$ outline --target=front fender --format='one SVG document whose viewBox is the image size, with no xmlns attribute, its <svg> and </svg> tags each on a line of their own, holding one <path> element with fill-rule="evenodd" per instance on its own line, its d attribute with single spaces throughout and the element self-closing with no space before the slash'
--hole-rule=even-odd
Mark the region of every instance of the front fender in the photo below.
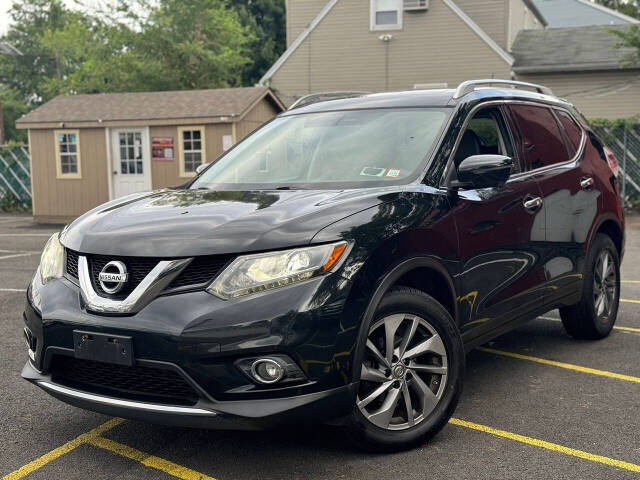
<svg viewBox="0 0 640 480">
<path fill-rule="evenodd" d="M 435 270 L 447 283 L 452 296 L 452 304 L 457 307 L 455 296 L 458 289 L 453 279 L 459 268 L 457 257 L 457 235 L 453 218 L 449 213 L 449 203 L 445 195 L 422 191 L 406 193 L 402 198 L 370 208 L 330 225 L 316 234 L 312 242 L 327 242 L 344 239 L 352 243 L 353 248 L 339 272 L 353 283 L 343 314 L 350 327 L 358 330 L 350 357 L 355 381 L 359 378 L 359 362 L 368 326 L 383 296 L 403 274 L 417 268 L 429 268 Z"/>
</svg>

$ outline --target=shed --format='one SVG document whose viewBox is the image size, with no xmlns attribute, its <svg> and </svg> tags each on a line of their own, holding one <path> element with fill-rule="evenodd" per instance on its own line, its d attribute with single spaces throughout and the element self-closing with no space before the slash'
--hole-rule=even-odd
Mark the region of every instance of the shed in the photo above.
<svg viewBox="0 0 640 480">
<path fill-rule="evenodd" d="M 234 144 L 283 110 L 284 106 L 272 91 L 264 86 L 226 89 L 77 95 L 57 97 L 17 120 L 18 128 L 28 129 L 34 218 L 40 222 L 65 222 L 106 201 L 133 193 L 183 184 L 193 177 L 198 166 L 213 161 Z"/>
</svg>

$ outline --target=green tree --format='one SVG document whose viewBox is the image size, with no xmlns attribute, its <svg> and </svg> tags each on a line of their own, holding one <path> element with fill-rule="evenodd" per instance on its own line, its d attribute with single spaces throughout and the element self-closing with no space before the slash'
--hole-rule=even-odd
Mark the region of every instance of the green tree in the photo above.
<svg viewBox="0 0 640 480">
<path fill-rule="evenodd" d="M 250 47 L 252 61 L 245 66 L 242 77 L 244 85 L 252 85 L 258 82 L 263 75 L 284 51 L 286 47 L 285 12 L 285 0 L 231 0 L 231 5 L 238 11 L 242 23 L 255 35 Z"/>
<path fill-rule="evenodd" d="M 624 47 L 632 49 L 631 53 L 627 54 L 622 57 L 622 67 L 628 67 L 640 65 L 640 29 L 637 25 L 633 25 L 626 29 L 622 30 L 618 29 L 608 29 L 611 33 L 619 38 L 619 42 L 617 46 L 620 48 Z"/>
<path fill-rule="evenodd" d="M 640 19 L 640 0 L 597 0 L 595 2 L 612 9 L 616 10 L 626 15 L 636 18 Z"/>
<path fill-rule="evenodd" d="M 20 92 L 7 85 L 0 84 L 0 104 L 2 104 L 2 118 L 5 131 L 5 139 L 8 141 L 13 141 L 25 143 L 27 139 L 26 131 L 16 129 L 15 123 L 18 118 L 30 110 L 29 105 L 24 101 Z"/>
<path fill-rule="evenodd" d="M 157 6 L 151 10 L 146 18 L 136 17 L 140 24 L 140 33 L 134 32 L 131 44 L 133 51 L 130 60 L 138 66 L 137 72 L 142 73 L 139 69 L 149 67 L 155 79 L 152 83 L 156 89 L 189 89 L 237 86 L 242 85 L 242 73 L 246 65 L 251 61 L 249 57 L 249 47 L 254 38 L 247 27 L 242 25 L 239 13 L 233 9 L 223 0 L 159 0 Z"/>
<path fill-rule="evenodd" d="M 42 100 L 39 86 L 43 79 L 56 77 L 56 66 L 55 59 L 43 47 L 41 43 L 41 35 L 45 30 L 54 31 L 64 28 L 67 22 L 68 11 L 59 0 L 26 0 L 21 2 L 14 2 L 9 14 L 13 22 L 12 27 L 6 35 L 0 39 L 9 43 L 22 52 L 23 56 L 0 56 L 0 84 L 8 86 L 21 93 L 23 99 L 36 104 Z"/>
<path fill-rule="evenodd" d="M 265 46 L 257 47 L 258 39 L 252 33 L 250 9 L 233 6 L 226 0 L 156 0 L 152 3 L 142 0 L 137 3 L 121 0 L 116 9 L 108 12 L 90 11 L 85 8 L 70 10 L 59 0 L 15 0 L 10 12 L 12 23 L 9 32 L 0 39 L 18 48 L 25 55 L 18 57 L 0 55 L 0 93 L 4 106 L 8 141 L 25 136 L 14 128 L 14 121 L 23 113 L 60 94 L 136 91 L 173 90 L 238 86 L 252 76 L 245 72 L 253 66 L 252 55 L 270 62 L 268 55 L 273 47 Z"/>
</svg>

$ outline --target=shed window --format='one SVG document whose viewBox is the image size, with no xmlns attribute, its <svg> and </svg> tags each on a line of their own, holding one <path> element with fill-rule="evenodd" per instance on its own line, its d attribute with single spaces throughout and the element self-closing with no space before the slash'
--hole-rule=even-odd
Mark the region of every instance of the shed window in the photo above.
<svg viewBox="0 0 640 480">
<path fill-rule="evenodd" d="M 402 0 L 370 0 L 371 13 L 370 14 L 371 30 L 385 30 L 402 29 L 402 7 L 403 3 Z"/>
<path fill-rule="evenodd" d="M 204 127 L 185 127 L 179 129 L 181 151 L 180 170 L 180 175 L 186 177 L 195 175 L 197 167 L 204 163 L 205 151 L 205 142 Z"/>
<path fill-rule="evenodd" d="M 55 141 L 57 168 L 57 178 L 81 178 L 79 141 L 79 132 L 76 130 L 59 130 L 55 132 Z"/>
</svg>

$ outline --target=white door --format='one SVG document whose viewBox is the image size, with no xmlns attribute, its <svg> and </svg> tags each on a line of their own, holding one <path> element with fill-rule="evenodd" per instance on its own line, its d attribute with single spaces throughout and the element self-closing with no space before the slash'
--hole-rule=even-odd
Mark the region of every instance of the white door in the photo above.
<svg viewBox="0 0 640 480">
<path fill-rule="evenodd" d="M 116 129 L 112 130 L 113 194 L 115 198 L 138 192 L 151 190 L 150 145 L 147 128 L 128 128 L 126 129 Z"/>
</svg>

